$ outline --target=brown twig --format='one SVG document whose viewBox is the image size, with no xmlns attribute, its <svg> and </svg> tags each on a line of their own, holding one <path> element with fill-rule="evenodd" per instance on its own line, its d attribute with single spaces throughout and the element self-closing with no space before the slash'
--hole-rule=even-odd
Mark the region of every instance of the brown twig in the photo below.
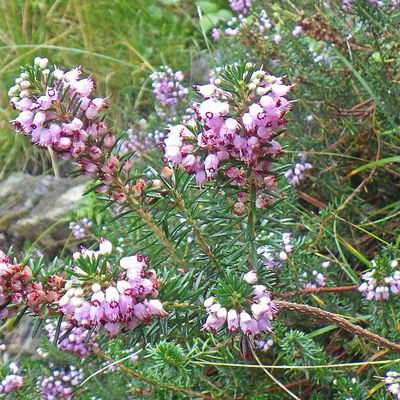
<svg viewBox="0 0 400 400">
<path fill-rule="evenodd" d="M 283 298 L 285 299 L 302 295 L 313 294 L 321 293 L 342 292 L 353 291 L 357 289 L 357 288 L 356 284 L 352 286 L 330 287 L 323 287 L 304 289 L 301 290 L 284 293 L 273 293 L 273 297 Z"/>
<path fill-rule="evenodd" d="M 336 325 L 349 332 L 374 342 L 385 348 L 389 349 L 398 353 L 400 353 L 400 345 L 367 330 L 356 325 L 337 315 L 316 307 L 284 301 L 276 300 L 275 303 L 279 309 L 297 312 L 308 315 L 311 315 L 323 320 L 328 321 Z"/>
<path fill-rule="evenodd" d="M 369 362 L 374 361 L 378 359 L 382 356 L 386 354 L 389 351 L 386 349 L 384 349 L 379 351 L 366 360 Z M 360 367 L 355 371 L 355 375 L 358 376 L 363 370 L 367 368 L 368 364 L 366 364 Z"/>
<path fill-rule="evenodd" d="M 299 197 L 310 204 L 320 209 L 326 209 L 327 205 L 321 201 L 317 199 L 302 191 L 298 190 L 296 192 Z"/>
</svg>

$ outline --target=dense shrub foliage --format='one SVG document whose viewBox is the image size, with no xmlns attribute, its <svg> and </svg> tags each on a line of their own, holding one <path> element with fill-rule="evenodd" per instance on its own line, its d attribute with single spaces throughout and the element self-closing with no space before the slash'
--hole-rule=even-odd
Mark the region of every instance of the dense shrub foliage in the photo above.
<svg viewBox="0 0 400 400">
<path fill-rule="evenodd" d="M 22 67 L 8 93 L 14 111 L 11 125 L 36 152 L 45 154 L 56 177 L 72 169 L 90 181 L 80 209 L 71 218 L 71 236 L 54 261 L 33 251 L 22 254 L 6 249 L 0 253 L 0 316 L 4 330 L 17 329 L 23 319 L 33 320 L 32 335 L 41 341 L 36 356 L 2 364 L 0 395 L 18 399 L 324 399 L 400 399 L 400 236 L 399 217 L 400 81 L 400 5 L 397 0 L 309 1 L 229 0 L 226 5 L 200 1 L 197 9 L 168 8 L 179 1 L 165 1 L 165 9 L 192 18 L 199 30 L 191 33 L 199 42 L 192 72 L 206 61 L 206 72 L 194 83 L 184 61 L 178 71 L 162 64 L 143 81 L 144 93 L 129 93 L 130 101 L 145 102 L 132 111 L 100 92 L 94 76 L 84 73 L 85 66 L 60 65 L 41 55 Z M 129 120 L 124 131 L 119 130 L 114 120 Z"/>
</svg>

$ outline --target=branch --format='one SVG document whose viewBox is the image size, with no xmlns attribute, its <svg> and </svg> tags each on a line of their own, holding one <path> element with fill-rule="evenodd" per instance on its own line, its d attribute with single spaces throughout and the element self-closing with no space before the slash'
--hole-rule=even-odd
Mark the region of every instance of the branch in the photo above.
<svg viewBox="0 0 400 400">
<path fill-rule="evenodd" d="M 124 193 L 127 199 L 128 203 L 135 207 L 131 207 L 132 211 L 137 215 L 142 218 L 147 225 L 153 232 L 158 239 L 162 242 L 169 251 L 171 255 L 174 259 L 182 268 L 183 272 L 188 272 L 188 268 L 185 262 L 181 259 L 177 253 L 176 249 L 168 239 L 164 232 L 160 229 L 156 222 L 152 219 L 151 215 L 143 208 L 136 198 L 130 195 L 129 191 L 128 191 L 123 183 L 120 179 L 114 177 L 114 183 L 121 193 Z"/>
<path fill-rule="evenodd" d="M 158 239 L 162 242 L 169 251 L 171 256 L 175 259 L 182 268 L 184 272 L 188 272 L 188 268 L 185 262 L 179 257 L 175 248 L 168 239 L 164 233 L 155 222 L 150 215 L 143 207 L 139 206 L 139 208 L 134 208 L 133 211 L 139 216 L 140 216 L 147 225 L 153 232 Z M 134 198 L 131 196 L 128 199 L 131 203 Z M 135 203 L 132 204 L 136 205 Z"/>
<path fill-rule="evenodd" d="M 254 182 L 251 182 L 249 189 L 249 198 L 248 211 L 246 233 L 246 239 L 248 243 L 249 247 L 249 265 L 250 269 L 256 269 L 258 260 L 257 247 L 255 228 L 256 220 L 255 222 L 256 198 L 256 186 Z"/>
<path fill-rule="evenodd" d="M 324 310 L 312 306 L 277 300 L 278 301 L 274 301 L 277 307 L 284 310 L 292 311 L 314 316 L 323 320 L 331 322 L 349 332 L 375 342 L 381 346 L 396 352 L 400 353 L 400 345 L 356 325 L 343 318 Z"/>
<path fill-rule="evenodd" d="M 172 189 L 172 193 L 178 208 L 182 213 L 186 215 L 187 221 L 192 228 L 197 238 L 205 253 L 216 266 L 219 267 L 218 261 L 215 256 L 205 239 L 196 223 L 187 209 L 186 210 L 185 204 L 179 193 L 176 189 Z"/>
<path fill-rule="evenodd" d="M 327 207 L 327 205 L 321 201 L 314 197 L 313 197 L 306 193 L 297 189 L 296 192 L 299 197 L 310 204 L 320 209 L 326 209 Z"/>
</svg>

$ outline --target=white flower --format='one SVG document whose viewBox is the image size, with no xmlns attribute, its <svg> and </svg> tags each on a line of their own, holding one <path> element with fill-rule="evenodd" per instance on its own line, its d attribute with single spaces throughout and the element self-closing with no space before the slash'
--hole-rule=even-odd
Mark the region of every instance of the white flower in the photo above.
<svg viewBox="0 0 400 400">
<path fill-rule="evenodd" d="M 48 64 L 48 60 L 47 58 L 43 58 L 41 59 L 40 60 L 40 61 L 38 65 L 42 70 L 47 68 Z"/>
<path fill-rule="evenodd" d="M 19 93 L 20 89 L 21 88 L 17 85 L 13 86 L 9 89 L 8 94 L 9 97 L 13 97 Z"/>
<path fill-rule="evenodd" d="M 96 293 L 100 291 L 101 289 L 101 285 L 97 283 L 96 283 L 92 285 L 92 289 L 93 293 Z"/>
<path fill-rule="evenodd" d="M 99 253 L 102 255 L 107 255 L 111 254 L 112 250 L 113 247 L 111 242 L 107 239 L 101 238 L 100 240 L 99 249 Z"/>
<path fill-rule="evenodd" d="M 30 86 L 30 82 L 25 80 L 21 81 L 23 82 L 19 82 L 21 83 L 19 84 L 21 88 L 22 89 L 24 90 L 29 88 Z"/>
<path fill-rule="evenodd" d="M 136 256 L 127 256 L 129 257 L 125 257 L 121 258 L 120 263 L 121 268 L 126 269 L 140 269 L 144 266 L 144 262 L 142 261 L 138 261 Z"/>
<path fill-rule="evenodd" d="M 257 271 L 254 270 L 250 271 L 244 275 L 243 280 L 249 284 L 254 284 L 258 281 L 258 277 L 256 272 Z"/>
<path fill-rule="evenodd" d="M 212 297 L 207 298 L 204 302 L 203 304 L 205 308 L 208 308 L 212 306 L 215 301 L 215 297 L 211 296 Z"/>
<path fill-rule="evenodd" d="M 330 263 L 330 262 L 331 261 L 327 260 L 323 262 L 322 262 L 321 266 L 324 268 L 325 268 L 329 267 Z"/>
</svg>

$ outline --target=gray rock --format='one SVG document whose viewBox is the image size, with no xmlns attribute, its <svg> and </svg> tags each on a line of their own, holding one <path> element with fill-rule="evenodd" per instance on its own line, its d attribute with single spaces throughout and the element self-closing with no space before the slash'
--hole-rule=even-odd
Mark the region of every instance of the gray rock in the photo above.
<svg viewBox="0 0 400 400">
<path fill-rule="evenodd" d="M 25 241 L 32 242 L 36 241 L 41 247 L 46 248 L 46 252 L 60 244 L 67 238 L 70 233 L 68 226 L 68 214 L 77 209 L 82 196 L 88 185 L 88 181 L 85 177 L 71 178 L 57 178 L 53 176 L 33 176 L 21 173 L 14 173 L 0 184 L 0 230 L 11 243 L 19 248 Z M 0 236 L 0 247 L 2 245 Z"/>
<path fill-rule="evenodd" d="M 193 84 L 197 84 L 201 85 L 205 84 L 210 83 L 210 79 L 211 67 L 213 65 L 210 61 L 210 56 L 207 51 L 203 51 L 194 57 L 191 64 L 190 80 Z M 215 61 L 217 65 L 224 66 L 223 58 L 220 52 L 214 50 L 212 56 Z"/>
<path fill-rule="evenodd" d="M 1 343 L 5 345 L 5 351 L 1 354 L 2 362 L 7 363 L 13 361 L 19 361 L 28 355 L 36 355 L 39 344 L 38 337 L 32 338 L 33 318 L 25 315 L 14 329 L 12 329 L 6 325 L 2 332 Z"/>
</svg>

